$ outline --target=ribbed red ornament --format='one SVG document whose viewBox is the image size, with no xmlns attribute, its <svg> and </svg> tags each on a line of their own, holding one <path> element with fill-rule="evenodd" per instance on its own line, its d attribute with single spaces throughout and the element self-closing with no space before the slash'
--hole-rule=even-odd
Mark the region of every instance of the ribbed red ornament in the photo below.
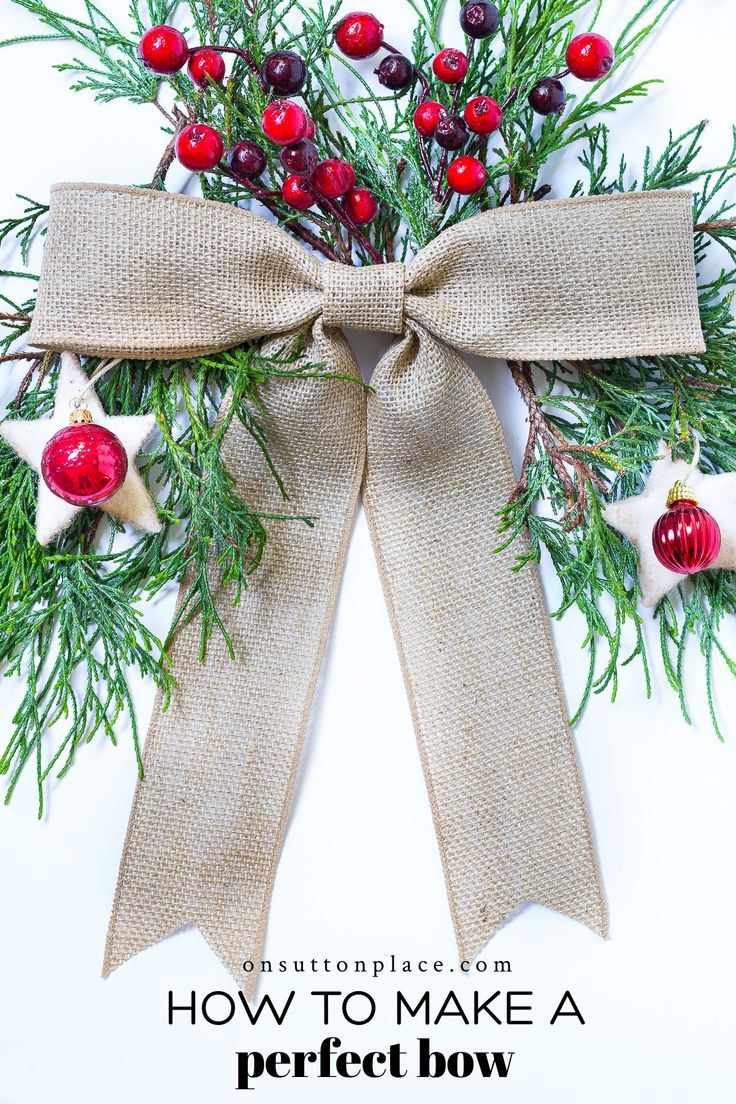
<svg viewBox="0 0 736 1104">
<path fill-rule="evenodd" d="M 78 506 L 94 506 L 106 501 L 118 491 L 125 480 L 128 467 L 127 453 L 119 438 L 104 426 L 97 424 L 74 424 L 60 430 L 50 438 L 42 454 L 41 470 L 43 479 L 52 492 L 65 501 Z"/>
<path fill-rule="evenodd" d="M 671 571 L 682 574 L 691 574 L 706 569 L 714 563 L 720 551 L 721 539 L 720 529 L 714 517 L 707 511 L 698 505 L 695 499 L 687 497 L 672 497 L 676 492 L 674 487 L 668 499 L 668 508 L 655 523 L 652 534 L 653 549 L 659 562 Z"/>
</svg>

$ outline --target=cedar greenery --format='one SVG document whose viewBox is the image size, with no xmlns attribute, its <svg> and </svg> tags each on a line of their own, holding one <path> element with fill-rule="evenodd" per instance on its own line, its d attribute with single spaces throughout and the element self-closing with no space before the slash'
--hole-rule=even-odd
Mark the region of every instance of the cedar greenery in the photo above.
<svg viewBox="0 0 736 1104">
<path fill-rule="evenodd" d="M 588 0 L 501 0 L 499 34 L 476 44 L 462 96 L 487 93 L 504 105 L 503 126 L 478 151 L 488 168 L 488 187 L 477 196 L 451 197 L 444 186 L 441 150 L 420 144 L 410 120 L 421 90 L 417 83 L 403 96 L 385 95 L 365 66 L 359 70 L 334 48 L 331 31 L 341 6 L 314 0 L 132 0 L 122 27 L 90 0 L 80 0 L 78 19 L 36 0 L 11 0 L 36 18 L 39 31 L 0 45 L 55 40 L 66 54 L 58 69 L 73 75 L 73 87 L 105 102 L 120 98 L 159 109 L 163 131 L 161 158 L 146 186 L 166 189 L 176 131 L 194 119 L 214 125 L 228 142 L 260 138 L 260 116 L 269 98 L 252 72 L 272 49 L 295 48 L 308 63 L 305 101 L 315 122 L 320 157 L 342 156 L 381 201 L 378 217 L 361 235 L 349 232 L 328 207 L 303 214 L 286 207 L 276 192 L 283 174 L 272 150 L 261 186 L 234 179 L 224 166 L 200 179 L 202 194 L 215 201 L 262 206 L 310 247 L 342 263 L 370 263 L 372 255 L 405 261 L 446 227 L 481 210 L 516 202 L 538 202 L 554 190 L 549 161 L 564 150 L 576 150 L 583 171 L 572 195 L 695 185 L 695 254 L 701 266 L 716 242 L 723 248 L 726 268 L 700 283 L 701 316 L 708 350 L 704 355 L 577 364 L 510 363 L 509 368 L 529 409 L 529 436 L 518 487 L 500 520 L 501 541 L 510 542 L 527 527 L 532 543 L 517 568 L 548 553 L 560 579 L 562 598 L 555 618 L 575 606 L 587 622 L 588 679 L 576 718 L 593 692 L 616 692 L 620 667 L 637 660 L 650 688 L 633 548 L 601 519 L 605 497 L 636 493 L 662 438 L 689 456 L 697 434 L 707 470 L 736 470 L 736 369 L 730 301 L 736 287 L 736 234 L 731 221 L 736 142 L 721 168 L 705 173 L 696 167 L 704 123 L 664 140 L 661 153 L 648 152 L 638 175 L 626 162 L 608 164 L 608 117 L 645 95 L 654 81 L 643 81 L 612 94 L 607 79 L 590 86 L 569 80 L 567 111 L 541 120 L 528 108 L 527 93 L 536 80 L 564 69 L 564 51 Z M 52 547 L 41 549 L 33 538 L 34 476 L 0 441 L 0 664 L 26 681 L 0 768 L 9 778 L 8 798 L 29 761 L 35 764 L 41 813 L 45 779 L 70 767 L 78 746 L 104 731 L 114 742 L 116 719 L 128 712 L 139 766 L 138 738 L 127 673 L 133 667 L 162 687 L 165 703 L 175 675 L 167 667 L 165 646 L 144 626 L 142 603 L 169 585 L 185 580 L 176 620 L 201 616 L 203 653 L 212 630 L 222 629 L 207 570 L 214 560 L 224 573 L 233 601 L 241 600 L 264 549 L 269 524 L 313 524 L 289 514 L 287 487 L 283 517 L 266 518 L 238 495 L 222 458 L 222 438 L 235 417 L 257 441 L 275 479 L 258 388 L 272 376 L 329 375 L 329 367 L 247 345 L 194 363 L 121 362 L 98 386 L 110 413 L 154 413 L 162 432 L 142 460 L 143 473 L 159 500 L 163 533 L 122 542 L 117 525 L 89 510 Z M 720 636 L 724 618 L 736 610 L 736 585 L 730 572 L 703 572 L 658 605 L 662 666 L 687 718 L 685 668 L 688 640 L 695 638 L 704 661 L 711 721 L 720 736 L 713 696 L 714 664 L 719 659 L 736 675 Z M 174 21 L 193 43 L 238 47 L 227 83 L 200 90 L 182 73 L 162 82 L 137 61 L 137 43 L 147 27 Z M 2 295 L 0 355 L 26 361 L 28 368 L 8 417 L 37 417 L 51 410 L 56 360 L 21 351 L 32 313 L 35 276 L 24 271 L 0 274 L 28 280 L 31 294 L 20 302 Z M 444 0 L 407 0 L 416 18 L 411 58 L 429 80 L 429 96 L 449 105 L 450 91 L 433 77 L 430 61 L 439 48 Z M 677 0 L 644 0 L 617 39 L 614 72 L 622 69 Z M 0 222 L 0 242 L 15 238 L 23 265 L 33 237 L 43 233 L 47 206 L 21 195 L 18 213 Z M 591 26 L 614 5 L 598 0 Z M 50 751 L 48 729 L 57 722 L 62 734 Z M 233 396 L 218 418 L 222 395 Z"/>
</svg>

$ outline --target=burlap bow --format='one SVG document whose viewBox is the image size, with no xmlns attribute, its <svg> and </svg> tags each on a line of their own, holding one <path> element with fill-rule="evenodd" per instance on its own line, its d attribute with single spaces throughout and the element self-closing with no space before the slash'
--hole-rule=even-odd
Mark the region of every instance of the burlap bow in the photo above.
<svg viewBox="0 0 736 1104">
<path fill-rule="evenodd" d="M 340 326 L 400 333 L 374 372 L 370 397 L 349 381 L 274 380 L 264 388 L 271 450 L 297 510 L 320 518 L 315 531 L 293 524 L 273 525 L 267 554 L 248 595 L 235 610 L 225 598 L 221 613 L 238 652 L 234 663 L 216 638 L 201 665 L 197 624 L 181 629 L 172 656 L 179 685 L 171 709 L 153 720 L 122 861 L 105 960 L 105 971 L 191 920 L 237 979 L 243 959 L 258 959 L 310 705 L 329 628 L 354 509 L 361 488 L 409 696 L 461 955 L 469 959 L 523 901 L 542 902 L 604 933 L 606 918 L 586 810 L 536 572 L 510 570 L 520 547 L 497 554 L 497 514 L 515 484 L 507 449 L 492 403 L 455 348 L 489 357 L 575 360 L 699 352 L 703 347 L 695 288 L 690 195 L 658 192 L 530 204 L 479 215 L 444 232 L 410 263 L 357 268 L 318 261 L 278 227 L 246 211 L 190 198 L 125 188 L 70 184 L 54 187 L 40 290 L 30 338 L 37 346 L 105 356 L 182 357 L 227 348 L 248 339 L 307 332 L 306 358 L 350 375 L 358 370 Z M 246 501 L 267 512 L 281 507 L 271 479 L 250 436 L 235 422 L 227 438 L 227 462 Z"/>
</svg>

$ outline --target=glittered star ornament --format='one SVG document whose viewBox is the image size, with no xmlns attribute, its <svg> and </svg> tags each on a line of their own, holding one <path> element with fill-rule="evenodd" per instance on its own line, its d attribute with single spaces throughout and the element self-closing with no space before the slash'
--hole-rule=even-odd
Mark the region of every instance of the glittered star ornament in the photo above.
<svg viewBox="0 0 736 1104">
<path fill-rule="evenodd" d="M 710 567 L 736 570 L 736 473 L 705 474 L 686 461 L 672 459 L 671 450 L 662 442 L 643 492 L 639 495 L 611 503 L 604 508 L 603 515 L 607 523 L 620 532 L 635 546 L 639 554 L 638 574 L 644 607 L 652 607 L 666 594 L 687 577 L 664 566 L 655 555 L 652 536 L 655 524 L 667 508 L 668 494 L 677 480 L 688 485 L 700 506 L 715 518 L 721 535 L 720 551 Z"/>
<path fill-rule="evenodd" d="M 80 403 L 89 410 L 93 423 L 103 426 L 118 438 L 124 449 L 128 460 L 127 472 L 122 486 L 106 501 L 99 503 L 99 507 L 121 522 L 128 523 L 145 532 L 158 532 L 161 527 L 154 503 L 134 463 L 137 454 L 155 429 L 155 416 L 107 416 L 77 358 L 69 353 L 62 353 L 54 410 L 51 417 L 31 421 L 5 420 L 0 426 L 0 434 L 12 449 L 39 474 L 36 520 L 36 536 L 41 545 L 47 545 L 69 526 L 84 507 L 65 501 L 52 491 L 41 476 L 41 463 L 44 450 L 53 435 L 70 424 L 70 412 Z"/>
</svg>

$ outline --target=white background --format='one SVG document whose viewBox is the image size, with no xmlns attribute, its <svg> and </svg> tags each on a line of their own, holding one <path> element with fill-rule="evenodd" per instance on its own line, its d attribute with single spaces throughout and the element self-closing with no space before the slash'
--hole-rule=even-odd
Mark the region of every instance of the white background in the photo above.
<svg viewBox="0 0 736 1104">
<path fill-rule="evenodd" d="M 400 1081 L 262 1081 L 257 1099 L 405 1100 L 419 1092 L 436 1101 L 453 1092 L 468 1101 L 536 1102 L 682 1104 L 698 1099 L 717 1104 L 734 1099 L 733 1032 L 736 801 L 735 682 L 719 670 L 717 700 L 728 741 L 720 746 L 708 726 L 695 654 L 689 699 L 700 726 L 686 726 L 655 660 L 654 698 L 646 703 L 638 669 L 624 673 L 617 702 L 595 699 L 576 732 L 611 915 L 611 938 L 605 943 L 578 924 L 538 906 L 528 907 L 497 935 L 483 957 L 512 961 L 511 976 L 385 976 L 376 984 L 352 974 L 278 977 L 262 989 L 277 999 L 296 988 L 296 1001 L 283 1029 L 249 1027 L 244 1018 L 226 1027 L 166 1025 L 166 994 L 236 988 L 196 930 L 184 931 L 138 957 L 103 983 L 99 976 L 105 930 L 135 778 L 131 747 L 124 731 L 117 751 L 101 740 L 82 750 L 72 773 L 51 795 L 48 818 L 37 824 L 31 772 L 0 819 L 0 1104 L 149 1104 L 235 1101 L 235 1050 L 310 1049 L 330 1032 L 355 1050 L 381 1049 L 399 1040 L 412 1058 L 418 1034 L 444 1049 L 516 1051 L 508 1081 Z M 271 912 L 265 956 L 273 958 L 429 958 L 455 966 L 453 937 L 429 810 L 396 655 L 362 514 L 356 522 Z M 16 191 L 44 200 L 53 180 L 132 182 L 149 180 L 163 144 L 154 108 L 93 104 L 90 96 L 69 94 L 70 78 L 49 68 L 68 54 L 64 46 L 43 43 L 0 52 L 0 101 L 3 105 L 1 214 L 19 210 Z M 614 154 L 640 155 L 648 139 L 660 145 L 666 132 L 710 117 L 703 158 L 718 165 L 729 148 L 732 92 L 730 53 L 736 34 L 736 11 L 730 3 L 680 4 L 625 78 L 662 76 L 667 85 L 613 118 Z M 455 1018 L 433 1028 L 394 1025 L 393 994 L 398 986 L 416 998 L 429 986 L 438 1004 L 452 987 L 464 998 L 505 988 L 534 991 L 534 1027 L 465 1026 Z M 310 989 L 371 989 L 380 1007 L 370 1027 L 322 1026 Z M 524 409 L 499 366 L 477 365 L 500 411 L 516 463 L 525 439 Z M 584 675 L 580 624 L 572 614 L 554 631 L 569 704 L 574 707 Z M 409 6 L 382 4 L 388 35 L 400 45 L 408 40 Z M 563 990 L 571 988 L 587 1021 L 547 1024 Z M 1 36 L 37 30 L 32 18 L 2 0 Z M 367 373 L 383 344 L 364 336 L 354 343 Z M 18 687 L 5 683 L 0 734 L 5 740 Z M 150 624 L 164 632 L 174 600 L 172 594 L 150 611 Z M 563 196 L 576 171 L 572 158 L 553 173 L 556 193 Z M 136 690 L 139 720 L 145 728 L 153 699 L 149 686 Z M 634 3 L 608 4 L 617 21 L 600 26 L 615 35 Z M 104 8 L 124 20 L 128 0 L 104 0 Z M 558 598 L 554 574 L 544 570 L 548 605 Z M 13 394 L 14 372 L 8 368 L 1 394 Z M 451 19 L 446 40 L 460 44 Z"/>
</svg>

